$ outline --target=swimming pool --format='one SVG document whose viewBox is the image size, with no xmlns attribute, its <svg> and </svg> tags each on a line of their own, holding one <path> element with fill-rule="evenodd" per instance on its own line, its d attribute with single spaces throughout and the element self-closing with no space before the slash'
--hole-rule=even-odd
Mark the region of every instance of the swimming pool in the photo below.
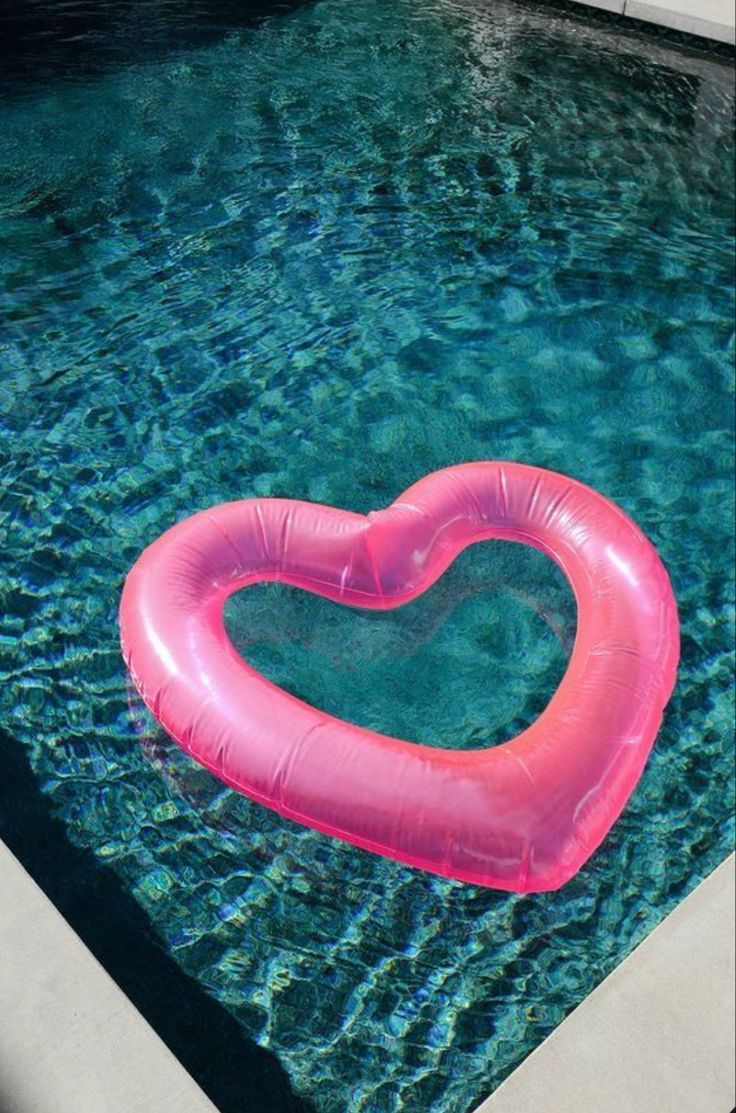
<svg viewBox="0 0 736 1113">
<path fill-rule="evenodd" d="M 726 59 L 546 7 L 475 0 L 362 0 L 262 5 L 245 24 L 233 6 L 139 3 L 96 7 L 45 4 L 47 24 L 11 27 L 0 104 L 1 441 L 3 546 L 0 831 L 223 1110 L 312 1108 L 318 1113 L 471 1110 L 733 846 L 730 670 L 733 662 L 732 453 L 733 68 Z M 623 817 L 589 865 L 560 892 L 524 898 L 474 889 L 400 867 L 293 825 L 225 790 L 158 733 L 130 692 L 118 649 L 116 613 L 123 576 L 142 548 L 168 525 L 201 506 L 251 493 L 307 498 L 364 511 L 386 504 L 420 475 L 456 461 L 498 457 L 564 470 L 620 502 L 655 542 L 674 581 L 684 634 L 681 677 L 647 770 Z M 432 745 L 491 745 L 534 718 L 560 679 L 575 629 L 574 605 L 563 579 L 541 555 L 494 543 L 467 552 L 425 598 L 388 615 L 348 611 L 280 586 L 254 588 L 232 600 L 227 617 L 236 645 L 272 678 L 332 713 Z"/>
</svg>

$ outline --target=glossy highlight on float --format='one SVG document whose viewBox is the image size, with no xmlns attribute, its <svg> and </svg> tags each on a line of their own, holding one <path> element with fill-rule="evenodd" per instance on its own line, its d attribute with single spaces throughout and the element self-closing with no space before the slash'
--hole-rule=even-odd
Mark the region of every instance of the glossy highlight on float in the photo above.
<svg viewBox="0 0 736 1113">
<path fill-rule="evenodd" d="M 120 607 L 122 652 L 136 687 L 150 710 L 177 743 L 225 783 L 285 816 L 363 848 L 446 877 L 505 890 L 532 892 L 558 888 L 576 873 L 606 836 L 639 780 L 674 685 L 679 652 L 679 622 L 668 576 L 653 546 L 620 508 L 583 484 L 551 471 L 509 462 L 477 462 L 449 468 L 421 479 L 386 509 L 365 515 L 296 500 L 260 498 L 231 502 L 197 513 L 170 529 L 145 550 L 127 577 Z M 579 607 L 577 633 L 567 672 L 549 704 L 532 726 L 504 744 L 485 750 L 442 750 L 383 735 L 327 715 L 270 683 L 238 655 L 225 630 L 222 607 L 230 593 L 260 581 L 282 581 L 347 605 L 380 609 L 402 606 L 428 589 L 466 546 L 490 538 L 516 541 L 544 551 L 563 569 Z"/>
</svg>

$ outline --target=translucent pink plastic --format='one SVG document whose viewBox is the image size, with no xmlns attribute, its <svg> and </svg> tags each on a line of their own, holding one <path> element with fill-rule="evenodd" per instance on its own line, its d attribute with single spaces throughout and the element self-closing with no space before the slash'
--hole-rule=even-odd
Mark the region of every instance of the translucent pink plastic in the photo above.
<svg viewBox="0 0 736 1113">
<path fill-rule="evenodd" d="M 420 480 L 387 509 L 365 516 L 316 504 L 280 499 L 253 499 L 224 504 L 185 519 L 147 548 L 126 579 L 120 614 L 123 653 L 134 683 L 156 718 L 186 751 L 227 784 L 290 818 L 355 845 L 438 874 L 481 885 L 524 892 L 556 889 L 579 870 L 616 821 L 642 772 L 674 683 L 679 650 L 679 624 L 669 579 L 652 545 L 621 510 L 596 492 L 560 474 L 513 463 L 485 462 L 451 467 Z M 230 642 L 223 623 L 223 604 L 230 593 L 255 582 L 280 580 L 348 605 L 380 609 L 401 606 L 427 590 L 466 546 L 491 537 L 523 542 L 547 553 L 567 575 L 578 604 L 578 630 L 567 672 L 546 709 L 529 729 L 495 749 L 459 751 L 438 749 L 385 736 L 332 717 L 284 692 L 246 664 Z"/>
</svg>

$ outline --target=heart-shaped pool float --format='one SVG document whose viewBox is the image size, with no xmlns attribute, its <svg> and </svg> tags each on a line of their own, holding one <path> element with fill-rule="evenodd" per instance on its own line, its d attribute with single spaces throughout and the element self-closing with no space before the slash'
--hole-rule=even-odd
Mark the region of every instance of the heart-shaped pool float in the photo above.
<svg viewBox="0 0 736 1113">
<path fill-rule="evenodd" d="M 387 509 L 365 516 L 321 505 L 282 499 L 251 499 L 223 504 L 191 516 L 168 531 L 146 549 L 127 577 L 120 608 L 122 651 L 135 684 L 154 716 L 189 754 L 229 785 L 290 818 L 358 846 L 438 874 L 481 885 L 524 892 L 556 889 L 578 871 L 612 827 L 641 775 L 674 683 L 679 651 L 679 623 L 669 579 L 651 543 L 619 508 L 588 487 L 557 473 L 508 462 L 478 462 L 450 468 L 422 478 Z M 491 537 L 521 542 L 544 551 L 564 570 L 579 606 L 577 635 L 566 675 L 545 710 L 530 728 L 502 745 L 486 750 L 441 750 L 383 735 L 324 714 L 269 682 L 239 656 L 225 630 L 222 606 L 231 592 L 260 581 L 283 581 L 345 604 L 380 609 L 403 605 L 427 590 L 466 546 Z"/>
</svg>

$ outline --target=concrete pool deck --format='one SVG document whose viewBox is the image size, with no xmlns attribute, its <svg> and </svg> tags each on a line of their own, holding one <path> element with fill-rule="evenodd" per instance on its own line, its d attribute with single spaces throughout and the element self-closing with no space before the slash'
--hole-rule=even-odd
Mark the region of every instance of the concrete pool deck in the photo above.
<svg viewBox="0 0 736 1113">
<path fill-rule="evenodd" d="M 0 844 L 0 1108 L 5 1113 L 217 1113 L 216 1109 L 1 841 Z"/>
<path fill-rule="evenodd" d="M 736 1103 L 734 1008 L 735 993 L 735 870 L 733 854 L 707 878 L 599 985 L 475 1112 L 480 1113 L 538 1113 L 542 1110 L 576 1113 L 731 1113 Z"/>
<path fill-rule="evenodd" d="M 575 0 L 587 6 L 600 9 L 623 16 L 648 22 L 671 29 L 725 43 L 732 44 L 736 41 L 735 23 L 736 19 L 732 0 Z"/>
<path fill-rule="evenodd" d="M 730 1113 L 734 1105 L 734 859 L 733 854 L 690 894 L 598 988 L 550 1035 L 479 1109 L 476 1113 L 623 1113 Z M 0 841 L 0 1110 L 4 1113 L 213 1113 L 217 1110 L 5 846 Z"/>
</svg>

